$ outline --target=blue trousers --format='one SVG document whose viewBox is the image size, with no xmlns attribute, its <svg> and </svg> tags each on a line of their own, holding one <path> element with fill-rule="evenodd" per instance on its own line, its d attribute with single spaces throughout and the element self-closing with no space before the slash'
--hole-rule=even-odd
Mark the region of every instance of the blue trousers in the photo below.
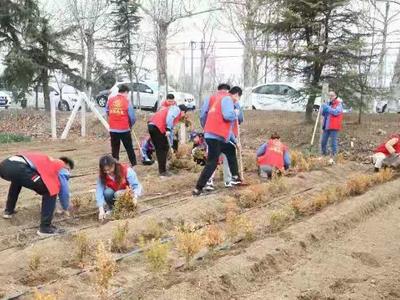
<svg viewBox="0 0 400 300">
<path fill-rule="evenodd" d="M 323 155 L 328 155 L 327 147 L 329 139 L 330 139 L 331 143 L 331 153 L 332 155 L 336 155 L 338 151 L 338 144 L 337 140 L 338 138 L 338 130 L 324 130 L 323 133 L 321 143 L 321 150 Z"/>
</svg>

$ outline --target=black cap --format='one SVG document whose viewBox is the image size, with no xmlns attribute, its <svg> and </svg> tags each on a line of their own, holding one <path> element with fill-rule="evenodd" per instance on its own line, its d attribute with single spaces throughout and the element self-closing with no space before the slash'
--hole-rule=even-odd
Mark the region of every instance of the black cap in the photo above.
<svg viewBox="0 0 400 300">
<path fill-rule="evenodd" d="M 181 111 L 186 112 L 188 111 L 188 107 L 186 105 L 182 104 L 181 104 L 178 106 Z"/>
</svg>

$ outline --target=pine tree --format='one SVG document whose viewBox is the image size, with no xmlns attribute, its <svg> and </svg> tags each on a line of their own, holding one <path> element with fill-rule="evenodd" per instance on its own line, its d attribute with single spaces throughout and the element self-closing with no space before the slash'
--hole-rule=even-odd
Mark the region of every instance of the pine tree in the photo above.
<svg viewBox="0 0 400 300">
<path fill-rule="evenodd" d="M 112 27 L 115 34 L 115 40 L 118 50 L 117 54 L 119 58 L 123 63 L 128 73 L 131 87 L 131 101 L 133 106 L 133 93 L 132 89 L 133 85 L 133 76 L 135 65 L 132 58 L 133 52 L 137 47 L 137 43 L 135 43 L 135 36 L 138 29 L 141 18 L 137 14 L 139 3 L 135 0 L 114 0 L 112 2 L 115 8 L 112 13 L 114 26 Z M 140 108 L 140 101 L 138 105 Z"/>
</svg>

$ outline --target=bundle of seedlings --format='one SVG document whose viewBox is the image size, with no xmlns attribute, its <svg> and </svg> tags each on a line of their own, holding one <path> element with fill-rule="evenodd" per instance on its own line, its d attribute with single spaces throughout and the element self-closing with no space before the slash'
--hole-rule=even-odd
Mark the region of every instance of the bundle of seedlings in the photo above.
<svg viewBox="0 0 400 300">
<path fill-rule="evenodd" d="M 137 213 L 137 201 L 134 196 L 133 191 L 129 188 L 127 188 L 125 192 L 116 199 L 113 210 L 113 215 L 115 219 L 123 219 L 130 218 L 134 217 Z"/>
</svg>

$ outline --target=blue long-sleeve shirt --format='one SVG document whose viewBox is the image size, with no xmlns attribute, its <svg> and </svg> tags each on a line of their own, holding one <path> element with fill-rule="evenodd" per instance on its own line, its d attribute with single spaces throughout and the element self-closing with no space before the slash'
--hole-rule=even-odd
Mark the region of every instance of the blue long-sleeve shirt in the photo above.
<svg viewBox="0 0 400 300">
<path fill-rule="evenodd" d="M 289 168 L 291 163 L 291 159 L 290 156 L 289 151 L 284 151 L 283 155 L 284 163 L 284 168 L 287 169 Z M 267 143 L 263 143 L 258 149 L 256 153 L 257 157 L 264 155 L 268 148 L 268 147 Z"/>
<path fill-rule="evenodd" d="M 327 103 L 329 104 L 324 103 L 322 106 L 322 116 L 324 117 L 323 122 L 323 129 L 331 129 L 331 115 L 336 116 L 337 116 L 343 113 L 343 108 L 342 103 L 340 103 L 334 108 L 330 105 L 332 105 L 332 102 Z"/>
<path fill-rule="evenodd" d="M 170 139 L 169 141 L 171 146 L 173 144 L 173 140 L 174 124 L 174 120 L 179 116 L 181 112 L 178 106 L 174 105 L 169 108 L 166 119 L 166 127 L 171 133 L 169 137 L 170 137 Z"/>
<path fill-rule="evenodd" d="M 209 109 L 209 103 L 210 97 L 208 96 L 204 99 L 203 106 L 201 107 L 200 114 L 200 122 L 202 129 L 203 127 L 204 129 L 207 118 Z"/>
<path fill-rule="evenodd" d="M 140 183 L 137 177 L 136 173 L 133 169 L 129 167 L 127 171 L 127 175 L 126 179 L 130 188 L 134 191 L 135 196 L 138 197 L 142 195 L 143 191 L 142 185 Z M 97 179 L 96 190 L 96 201 L 97 207 L 103 207 L 105 203 L 104 192 L 106 188 L 102 183 L 100 179 L 100 178 Z"/>
<path fill-rule="evenodd" d="M 130 128 L 122 130 L 110 128 L 109 131 L 112 132 L 120 133 L 123 132 L 127 132 L 131 130 L 129 129 L 135 124 L 136 120 L 135 112 L 131 103 L 128 101 L 129 102 L 128 106 L 128 110 L 129 124 Z M 106 114 L 109 115 L 109 102 L 107 101 L 105 109 Z M 123 97 L 125 97 L 125 95 L 119 94 Z"/>
</svg>

